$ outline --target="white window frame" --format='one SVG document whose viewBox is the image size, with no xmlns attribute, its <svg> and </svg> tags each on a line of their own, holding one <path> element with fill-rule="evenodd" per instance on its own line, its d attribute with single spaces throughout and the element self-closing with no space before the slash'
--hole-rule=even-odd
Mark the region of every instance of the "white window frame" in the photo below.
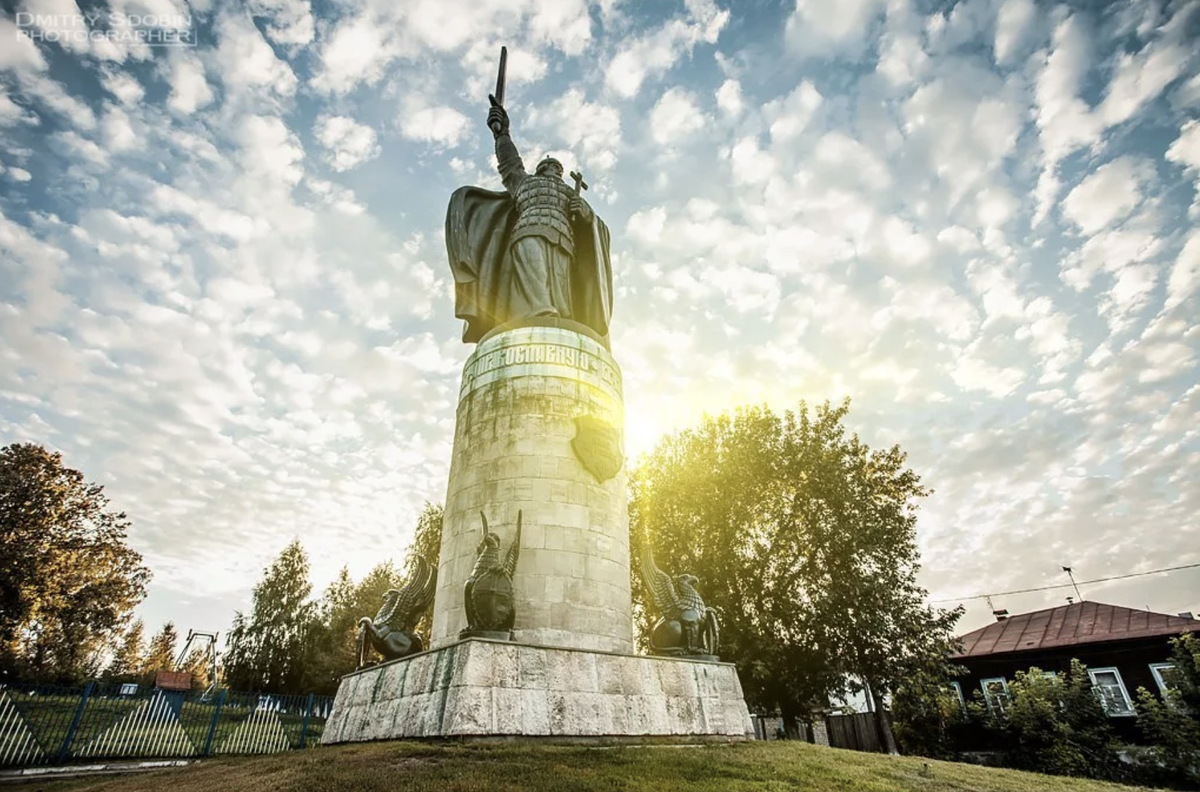
<svg viewBox="0 0 1200 792">
<path fill-rule="evenodd" d="M 961 683 L 957 681 L 951 681 L 950 685 L 957 697 L 960 708 L 965 709 L 965 699 Z"/>
<path fill-rule="evenodd" d="M 979 681 L 982 689 L 984 699 L 990 712 L 993 708 L 993 696 L 989 690 L 989 683 L 999 683 L 1002 688 L 1003 692 L 1004 701 L 1000 703 L 999 708 L 1001 713 L 1005 712 L 1005 707 L 1010 699 L 1009 691 L 1006 679 L 1003 677 L 995 677 L 991 678 L 984 678 Z"/>
<path fill-rule="evenodd" d="M 1152 663 L 1148 665 L 1158 688 L 1160 695 L 1165 695 L 1168 690 L 1172 689 L 1166 682 L 1161 673 L 1166 670 L 1173 670 L 1176 664 L 1169 662 L 1163 662 L 1161 663 Z"/>
<path fill-rule="evenodd" d="M 1089 668 L 1088 673 L 1094 689 L 1100 697 L 1101 703 L 1109 717 L 1135 717 L 1136 713 L 1120 672 L 1116 667 Z M 1128 712 L 1109 712 L 1103 696 L 1100 692 L 1101 687 L 1096 681 L 1096 674 L 1111 672 L 1115 678 Z"/>
</svg>

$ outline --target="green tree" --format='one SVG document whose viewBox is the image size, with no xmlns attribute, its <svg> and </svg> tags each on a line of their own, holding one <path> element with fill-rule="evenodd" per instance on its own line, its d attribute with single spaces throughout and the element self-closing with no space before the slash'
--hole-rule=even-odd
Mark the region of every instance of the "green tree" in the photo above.
<svg viewBox="0 0 1200 792">
<path fill-rule="evenodd" d="M 104 673 L 105 681 L 128 682 L 140 681 L 143 676 L 146 665 L 146 649 L 144 635 L 144 621 L 139 618 L 132 623 L 122 636 L 110 662 Z"/>
<path fill-rule="evenodd" d="M 1147 754 L 1148 783 L 1200 788 L 1200 641 L 1194 633 L 1172 639 L 1171 669 L 1164 677 L 1169 686 L 1160 699 L 1143 687 L 1137 690 L 1139 727 L 1152 746 Z"/>
<path fill-rule="evenodd" d="M 162 627 L 150 640 L 145 659 L 144 667 L 146 684 L 152 684 L 157 671 L 175 671 L 175 657 L 178 641 L 178 634 L 173 622 L 167 621 Z"/>
<path fill-rule="evenodd" d="M 958 755 L 956 744 L 956 733 L 967 723 L 967 711 L 951 685 L 954 668 L 940 659 L 932 658 L 924 668 L 916 668 L 899 683 L 893 693 L 891 708 L 895 724 L 895 734 L 899 748 L 904 754 L 919 755 L 937 759 L 956 759 Z"/>
<path fill-rule="evenodd" d="M 749 703 L 758 710 L 779 710 L 786 718 L 802 717 L 857 678 L 878 697 L 898 684 L 908 670 L 943 656 L 953 643 L 952 628 L 961 611 L 935 611 L 925 606 L 925 592 L 914 582 L 919 562 L 915 533 L 917 500 L 927 494 L 898 447 L 874 452 L 841 425 L 849 409 L 848 401 L 837 407 L 826 404 L 811 412 L 805 404 L 780 416 L 761 406 L 705 419 L 700 426 L 664 439 L 631 475 L 631 537 L 634 559 L 648 536 L 660 566 L 673 575 L 687 571 L 699 576 L 705 603 L 722 609 L 722 656 L 737 663 Z M 644 636 L 653 622 L 639 573 L 632 575 L 636 613 Z M 879 721 L 885 740 L 892 740 L 882 713 Z"/>
<path fill-rule="evenodd" d="M 304 689 L 308 640 L 313 628 L 315 610 L 310 598 L 312 588 L 309 578 L 309 560 L 299 541 L 293 540 L 264 572 L 263 579 L 253 588 L 252 605 L 249 615 L 238 612 L 228 635 L 228 649 L 225 659 L 225 681 L 229 688 L 277 693 L 302 693 Z"/>
<path fill-rule="evenodd" d="M 129 523 L 124 513 L 111 510 L 101 486 L 86 482 L 82 473 L 63 465 L 61 455 L 34 444 L 13 444 L 0 449 L 0 671 L 7 675 L 76 680 L 95 672 L 103 651 L 110 647 L 134 607 L 143 599 L 150 574 L 140 555 L 125 544 Z"/>
</svg>

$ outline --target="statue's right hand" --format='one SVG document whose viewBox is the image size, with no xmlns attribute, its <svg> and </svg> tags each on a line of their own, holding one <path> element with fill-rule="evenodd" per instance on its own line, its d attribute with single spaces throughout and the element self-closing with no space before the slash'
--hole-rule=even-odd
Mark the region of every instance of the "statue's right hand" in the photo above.
<svg viewBox="0 0 1200 792">
<path fill-rule="evenodd" d="M 489 99 L 492 103 L 487 119 L 487 126 L 492 130 L 495 135 L 506 133 L 509 131 L 509 119 L 507 114 L 503 107 L 495 102 L 495 98 L 489 95 Z"/>
</svg>

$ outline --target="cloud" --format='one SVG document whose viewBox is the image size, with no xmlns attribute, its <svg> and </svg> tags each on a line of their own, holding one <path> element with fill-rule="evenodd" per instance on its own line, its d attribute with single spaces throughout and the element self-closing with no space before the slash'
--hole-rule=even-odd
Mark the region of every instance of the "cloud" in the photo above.
<svg viewBox="0 0 1200 792">
<path fill-rule="evenodd" d="M 408 139 L 435 144 L 443 148 L 452 148 L 459 143 L 467 132 L 469 124 L 468 118 L 456 109 L 446 106 L 422 106 L 410 104 L 401 112 L 399 123 L 402 134 Z"/>
<path fill-rule="evenodd" d="M 560 97 L 544 106 L 531 109 L 529 120 L 530 127 L 562 146 L 572 149 L 583 165 L 592 170 L 608 171 L 615 167 L 623 144 L 620 112 L 614 107 L 597 102 L 588 102 L 580 89 L 572 88 Z"/>
<path fill-rule="evenodd" d="M 961 0 L 932 10 L 906 2 L 787 6 L 791 34 L 759 37 L 761 21 L 745 4 L 693 1 L 645 15 L 622 3 L 447 0 L 313 4 L 300 0 L 252 0 L 243 15 L 208 9 L 194 50 L 24 44 L 0 18 L 0 181 L 0 430 L 6 438 L 48 443 L 98 482 L 135 523 L 130 539 L 157 574 L 143 615 L 220 626 L 247 603 L 259 572 L 292 536 L 309 548 L 319 588 L 346 562 L 357 576 L 381 559 L 399 557 L 422 502 L 443 496 L 453 441 L 459 372 L 472 347 L 461 343 L 442 236 L 446 196 L 463 183 L 499 188 L 483 114 L 501 43 L 509 46 L 510 109 L 527 162 L 549 151 L 583 167 L 611 233 L 615 284 L 612 347 L 624 373 L 630 454 L 711 413 L 754 402 L 780 409 L 851 395 L 853 430 L 874 448 L 898 443 L 934 494 L 921 507 L 922 580 L 941 596 L 1037 585 L 1059 573 L 1049 557 L 1101 575 L 1196 558 L 1185 529 L 1200 508 L 1200 454 L 1197 305 L 1200 282 L 1196 59 L 1187 57 L 1183 5 L 1074 10 L 1014 0 Z M 1184 578 L 1103 589 L 1104 597 L 1167 611 L 1200 607 Z M 1050 604 L 1032 595 L 1004 603 L 1011 610 Z M 1130 550 L 1130 531 L 1153 537 Z"/>
<path fill-rule="evenodd" d="M 315 23 L 308 0 L 253 0 L 246 5 L 252 15 L 268 19 L 267 34 L 272 41 L 285 46 L 305 45 L 311 43 L 315 34 Z"/>
<path fill-rule="evenodd" d="M 1141 202 L 1143 186 L 1153 179 L 1153 168 L 1149 163 L 1126 155 L 1099 167 L 1080 182 L 1063 200 L 1063 214 L 1076 225 L 1083 234 L 1090 235 L 1128 216 Z"/>
<path fill-rule="evenodd" d="M 996 24 L 996 30 L 993 48 L 996 63 L 1001 66 L 1016 64 L 1022 56 L 1028 53 L 1031 38 L 1039 17 L 1038 9 L 1033 0 L 1005 0 L 998 10 Z"/>
<path fill-rule="evenodd" d="M 328 149 L 326 159 L 335 171 L 345 171 L 355 167 L 379 155 L 380 149 L 375 132 L 371 127 L 360 124 L 350 118 L 343 116 L 322 116 L 318 120 L 314 131 L 319 141 Z"/>
<path fill-rule="evenodd" d="M 170 66 L 169 82 L 172 87 L 168 103 L 171 109 L 183 114 L 190 114 L 209 105 L 214 100 L 215 96 L 206 79 L 204 66 L 197 57 L 184 51 L 184 54 L 176 55 Z"/>
<path fill-rule="evenodd" d="M 651 135 L 660 146 L 671 146 L 704 126 L 705 118 L 697 104 L 694 95 L 684 89 L 672 88 L 665 91 L 652 108 L 649 119 Z"/>
<path fill-rule="evenodd" d="M 719 8 L 713 0 L 687 0 L 685 15 L 670 19 L 655 31 L 635 39 L 621 43 L 605 71 L 605 82 L 607 87 L 621 97 L 629 98 L 636 96 L 646 79 L 665 72 L 673 66 L 699 42 L 715 43 L 729 19 L 730 12 Z"/>
<path fill-rule="evenodd" d="M 735 118 L 741 115 L 744 107 L 744 101 L 741 90 L 740 83 L 735 79 L 727 79 L 716 92 L 715 97 L 718 107 L 725 116 Z"/>
<path fill-rule="evenodd" d="M 235 93 L 252 92 L 289 98 L 296 91 L 298 80 L 287 62 L 280 60 L 249 18 L 235 14 L 226 14 L 219 19 L 216 26 L 219 44 L 213 57 L 221 81 L 228 91 Z"/>
<path fill-rule="evenodd" d="M 1035 226 L 1047 216 L 1058 190 L 1056 171 L 1060 161 L 1079 146 L 1090 145 L 1097 139 L 1102 129 L 1101 123 L 1080 96 L 1083 77 L 1092 64 L 1092 41 L 1080 14 L 1073 14 L 1062 21 L 1054 28 L 1052 48 L 1036 80 L 1035 95 L 1037 106 L 1036 122 L 1039 130 L 1043 153 L 1042 176 L 1038 186 L 1037 203 L 1034 219 Z"/>
<path fill-rule="evenodd" d="M 1180 76 L 1193 57 L 1192 42 L 1185 31 L 1190 18 L 1195 12 L 1195 6 L 1183 3 L 1170 21 L 1161 28 L 1158 37 L 1151 41 L 1135 54 L 1122 53 L 1118 55 L 1114 76 L 1108 86 L 1105 97 L 1097 110 L 1106 126 L 1122 123 L 1130 118 Z"/>
<path fill-rule="evenodd" d="M 1200 217 L 1200 121 L 1192 119 L 1185 122 L 1180 129 L 1180 134 L 1171 144 L 1166 153 L 1166 159 L 1179 165 L 1184 169 L 1185 173 L 1191 175 L 1195 183 L 1195 196 L 1190 211 L 1191 217 Z"/>
<path fill-rule="evenodd" d="M 1200 232 L 1192 232 L 1176 259 L 1170 273 L 1164 309 L 1169 311 L 1190 299 L 1200 286 Z"/>
<path fill-rule="evenodd" d="M 881 0 L 856 0 L 835 4 L 824 3 L 817 0 L 796 0 L 794 8 L 786 23 L 785 34 L 789 49 L 802 57 L 841 57 L 855 59 L 861 56 L 872 31 L 873 23 L 882 13 L 886 4 Z"/>
</svg>

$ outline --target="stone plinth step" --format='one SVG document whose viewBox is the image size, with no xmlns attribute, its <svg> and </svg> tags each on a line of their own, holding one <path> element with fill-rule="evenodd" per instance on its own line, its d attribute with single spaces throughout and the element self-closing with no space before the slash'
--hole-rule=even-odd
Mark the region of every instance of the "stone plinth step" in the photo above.
<svg viewBox="0 0 1200 792">
<path fill-rule="evenodd" d="M 529 645 L 472 638 L 406 658 L 356 672 L 343 678 L 321 740 L 325 744 L 407 738 L 507 736 L 556 737 L 716 736 L 739 739 L 753 737 L 753 729 L 735 667 L 731 664 Z"/>
</svg>

